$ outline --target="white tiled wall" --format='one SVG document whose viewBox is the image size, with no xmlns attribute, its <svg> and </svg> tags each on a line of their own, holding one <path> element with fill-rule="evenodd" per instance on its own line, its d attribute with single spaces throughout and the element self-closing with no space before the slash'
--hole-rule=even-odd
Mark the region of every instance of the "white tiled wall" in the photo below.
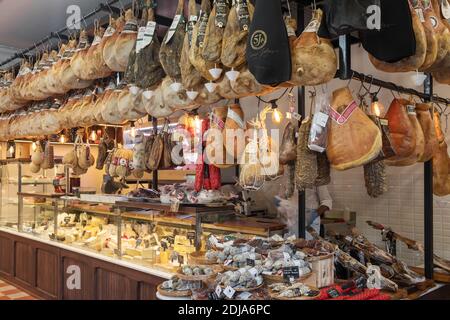
<svg viewBox="0 0 450 320">
<path fill-rule="evenodd" d="M 388 168 L 387 175 L 389 189 L 387 193 L 377 199 L 370 198 L 366 192 L 362 167 L 342 172 L 332 171 L 332 182 L 330 186 L 330 191 L 334 200 L 334 209 L 349 209 L 357 212 L 357 228 L 372 241 L 382 246 L 381 236 L 379 231 L 373 229 L 366 224 L 365 220 L 371 220 L 388 225 L 400 233 L 415 240 L 423 242 L 423 223 L 424 219 L 423 190 L 423 164 L 417 164 L 413 166 L 402 168 Z M 450 260 L 450 197 L 434 197 L 434 245 L 435 253 Z M 357 46 L 352 46 L 352 65 L 353 69 L 378 78 L 408 87 L 412 86 L 410 78 L 413 73 L 393 74 L 380 72 L 374 69 L 368 59 L 367 54 Z M 285 181 L 281 180 L 267 184 L 261 192 L 253 197 L 266 203 L 270 209 L 274 211 L 273 202 L 273 196 L 277 194 Z M 409 264 L 422 264 L 422 255 L 408 249 L 403 244 L 398 244 L 398 255 Z M 246 98 L 241 101 L 247 120 L 256 114 L 257 102 L 255 98 Z M 450 97 L 450 87 L 435 83 L 434 89 L 436 94 L 446 97 Z M 382 90 L 379 99 L 388 107 L 393 97 L 390 91 Z M 334 80 L 326 86 L 331 91 L 337 88 L 347 85 L 348 81 Z M 351 81 L 350 86 L 355 93 L 361 85 L 356 81 Z M 282 110 L 287 111 L 287 99 L 282 99 L 279 105 Z M 278 91 L 267 98 L 277 98 L 282 91 Z M 450 142 L 450 131 L 446 138 Z M 446 129 L 446 124 L 443 120 L 443 128 Z M 309 110 L 309 102 L 307 102 L 307 110 Z M 269 128 L 274 126 L 268 122 Z M 296 199 L 292 199 L 292 203 L 296 203 Z M 423 90 L 420 86 L 416 90 Z M 372 88 L 373 92 L 379 88 Z M 306 88 L 308 92 L 312 88 Z M 283 128 L 284 124 L 278 127 Z"/>
</svg>

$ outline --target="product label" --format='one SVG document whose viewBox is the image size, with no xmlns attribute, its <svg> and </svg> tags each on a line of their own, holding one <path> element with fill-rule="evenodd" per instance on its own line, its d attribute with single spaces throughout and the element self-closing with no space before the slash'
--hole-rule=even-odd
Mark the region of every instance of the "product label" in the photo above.
<svg viewBox="0 0 450 320">
<path fill-rule="evenodd" d="M 226 26 L 227 20 L 227 16 L 229 8 L 229 1 L 225 0 L 216 0 L 215 4 L 216 8 L 215 26 L 220 28 L 224 28 Z"/>
<path fill-rule="evenodd" d="M 254 267 L 255 265 L 255 260 L 251 259 L 246 259 L 246 262 L 247 266 L 251 266 Z"/>
<path fill-rule="evenodd" d="M 204 44 L 204 40 L 206 33 L 207 26 L 209 17 L 209 14 L 206 12 L 202 12 L 200 18 L 198 31 L 196 45 L 197 46 L 201 48 L 202 48 Z"/>
<path fill-rule="evenodd" d="M 245 31 L 249 29 L 250 21 L 250 17 L 248 8 L 248 4 L 247 0 L 236 0 L 236 7 L 238 18 L 238 19 L 240 30 Z"/>
<path fill-rule="evenodd" d="M 216 293 L 217 297 L 221 297 L 220 296 L 222 292 L 222 288 L 218 285 L 215 290 L 215 295 Z"/>
<path fill-rule="evenodd" d="M 441 0 L 441 10 L 442 14 L 445 19 L 450 19 L 450 5 L 448 1 L 449 0 Z"/>
<path fill-rule="evenodd" d="M 345 124 L 352 114 L 356 109 L 358 107 L 355 101 L 353 101 L 353 102 L 349 104 L 343 112 L 342 114 L 341 114 L 335 110 L 330 106 L 330 117 L 339 124 L 341 125 Z"/>
<path fill-rule="evenodd" d="M 237 123 L 240 128 L 244 128 L 244 122 L 241 118 L 235 111 L 230 108 L 228 110 L 227 117 L 233 120 Z"/>
<path fill-rule="evenodd" d="M 141 42 L 139 46 L 139 51 L 137 46 L 136 51 L 137 52 L 138 52 L 145 48 L 152 43 L 154 36 L 156 28 L 156 22 L 153 21 L 149 21 L 146 26 L 143 30 L 142 38 Z M 138 39 L 139 37 L 139 32 L 138 34 Z"/>
<path fill-rule="evenodd" d="M 127 22 L 126 23 L 122 32 L 123 33 L 136 33 L 138 30 L 138 25 L 136 20 L 131 20 Z"/>
<path fill-rule="evenodd" d="M 327 114 L 320 112 L 319 112 L 315 114 L 313 118 L 313 123 L 314 123 L 322 127 L 326 127 L 328 122 L 329 117 Z"/>
<path fill-rule="evenodd" d="M 416 109 L 414 105 L 407 105 L 407 111 L 408 115 L 416 115 Z"/>
<path fill-rule="evenodd" d="M 320 26 L 320 22 L 318 21 L 319 20 L 313 19 L 304 30 L 304 32 L 312 32 L 317 33 L 319 29 Z"/>
<path fill-rule="evenodd" d="M 283 270 L 283 276 L 284 280 L 291 282 L 295 281 L 294 280 L 299 278 L 299 268 L 298 266 L 295 266 L 291 267 L 285 267 L 281 270 Z"/>
<path fill-rule="evenodd" d="M 198 19 L 198 17 L 193 15 L 191 15 L 188 22 L 186 27 L 186 31 L 188 34 L 189 45 L 190 47 L 192 43 L 192 39 L 193 31 L 194 27 Z"/>
<path fill-rule="evenodd" d="M 176 29 L 177 29 L 178 25 L 182 18 L 182 15 L 175 15 L 175 16 L 169 29 L 167 35 L 165 42 L 167 44 L 169 43 L 175 33 Z"/>
<path fill-rule="evenodd" d="M 254 267 L 248 270 L 248 272 L 253 276 L 251 277 L 256 277 L 258 274 L 258 270 Z"/>
<path fill-rule="evenodd" d="M 235 291 L 232 287 L 228 286 L 224 289 L 224 291 L 223 292 L 225 296 L 229 298 L 230 300 L 234 295 Z"/>
<path fill-rule="evenodd" d="M 424 12 L 423 14 L 423 9 L 421 8 L 416 8 L 415 10 L 421 22 L 424 23 L 425 21 Z"/>
<path fill-rule="evenodd" d="M 142 42 L 144 37 L 145 29 L 147 28 L 143 27 L 139 27 L 136 42 L 136 46 L 135 50 L 137 54 L 138 53 L 141 51 L 142 47 Z"/>
</svg>

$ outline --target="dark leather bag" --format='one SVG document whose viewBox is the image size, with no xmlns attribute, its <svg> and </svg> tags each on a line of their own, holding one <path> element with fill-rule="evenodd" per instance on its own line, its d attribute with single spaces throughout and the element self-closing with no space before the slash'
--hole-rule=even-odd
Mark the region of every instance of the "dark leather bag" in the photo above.
<svg viewBox="0 0 450 320">
<path fill-rule="evenodd" d="M 255 5 L 255 9 L 250 27 L 246 50 L 246 58 L 249 69 L 259 83 L 267 85 L 276 85 L 283 82 L 289 81 L 291 77 L 291 57 L 288 37 L 282 11 L 282 0 L 258 0 Z"/>
</svg>

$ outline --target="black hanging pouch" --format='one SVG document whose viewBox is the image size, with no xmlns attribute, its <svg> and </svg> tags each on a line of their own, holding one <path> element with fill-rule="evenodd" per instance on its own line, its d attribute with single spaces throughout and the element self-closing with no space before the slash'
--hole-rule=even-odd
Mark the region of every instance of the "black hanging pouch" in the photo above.
<svg viewBox="0 0 450 320">
<path fill-rule="evenodd" d="M 365 50 L 379 60 L 392 63 L 414 55 L 416 51 L 416 43 L 414 31 L 412 23 L 412 18 L 408 0 L 381 0 L 381 30 L 369 30 L 360 32 L 360 36 L 362 44 Z"/>
<path fill-rule="evenodd" d="M 291 56 L 287 32 L 283 17 L 281 0 L 257 0 L 253 17 L 251 24 L 246 51 L 246 57 L 249 70 L 254 76 L 259 83 L 267 85 L 277 85 L 283 82 L 289 81 L 291 77 Z"/>
</svg>

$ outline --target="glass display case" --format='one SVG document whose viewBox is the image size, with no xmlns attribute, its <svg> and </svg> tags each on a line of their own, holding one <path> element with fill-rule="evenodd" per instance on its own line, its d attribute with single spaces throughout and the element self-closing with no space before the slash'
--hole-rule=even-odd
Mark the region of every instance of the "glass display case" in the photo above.
<svg viewBox="0 0 450 320">
<path fill-rule="evenodd" d="M 37 173 L 33 173 L 30 168 L 30 159 L 10 159 L 1 161 L 0 225 L 1 227 L 5 227 L 26 232 L 33 232 L 37 229 L 52 227 L 55 210 L 54 203 L 49 195 L 55 192 L 55 181 L 62 181 L 58 178 L 64 177 L 65 171 L 65 167 L 60 163 L 55 165 L 53 169 L 41 170 Z M 22 193 L 22 197 L 18 195 Z M 21 216 L 21 221 L 18 220 Z"/>
</svg>

